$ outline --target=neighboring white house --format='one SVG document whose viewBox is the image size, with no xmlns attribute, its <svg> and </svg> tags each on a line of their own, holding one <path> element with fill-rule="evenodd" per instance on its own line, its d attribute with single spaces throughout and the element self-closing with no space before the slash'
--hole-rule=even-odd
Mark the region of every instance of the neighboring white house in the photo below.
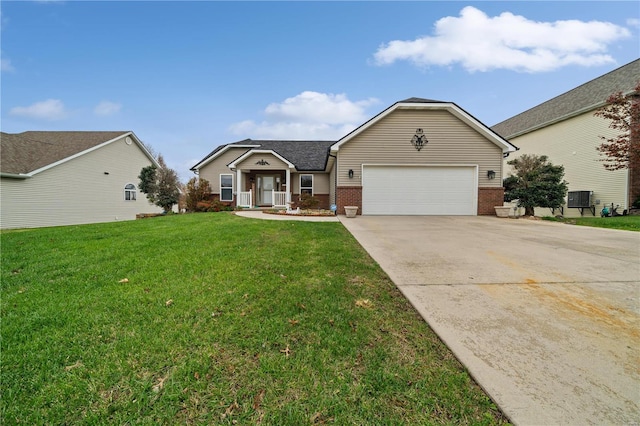
<svg viewBox="0 0 640 426">
<path fill-rule="evenodd" d="M 610 122 L 594 115 L 597 109 L 605 105 L 608 97 L 617 92 L 622 92 L 625 96 L 634 95 L 634 89 L 640 80 L 640 59 L 627 64 L 498 124 L 491 128 L 520 149 L 509 160 L 524 154 L 546 155 L 553 164 L 564 166 L 569 193 L 562 214 L 567 217 L 599 215 L 600 210 L 606 205 L 619 205 L 620 214 L 634 202 L 632 192 L 640 183 L 640 170 L 631 171 L 627 170 L 609 171 L 602 166 L 602 157 L 596 149 L 602 142 L 600 136 L 610 137 L 616 134 L 609 126 Z M 561 212 L 543 208 L 536 208 L 535 214 L 541 216 L 556 215 Z M 584 207 L 570 207 L 579 203 Z M 504 168 L 509 172 L 509 166 Z"/>
<path fill-rule="evenodd" d="M 132 131 L 106 132 L 29 131 L 17 134 L 0 133 L 0 229 L 26 228 L 106 222 L 135 219 L 137 213 L 157 213 L 163 210 L 148 201 L 145 194 L 137 190 L 141 168 L 151 165 L 160 166 Z"/>
</svg>

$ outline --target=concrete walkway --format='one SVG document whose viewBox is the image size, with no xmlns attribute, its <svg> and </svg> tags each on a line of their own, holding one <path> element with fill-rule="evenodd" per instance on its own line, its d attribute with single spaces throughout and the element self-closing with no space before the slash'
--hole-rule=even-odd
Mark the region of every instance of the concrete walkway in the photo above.
<svg viewBox="0 0 640 426">
<path fill-rule="evenodd" d="M 340 220 L 385 271 L 408 299 L 513 423 L 524 425 L 640 425 L 640 233 L 581 227 L 523 219 L 516 220 L 491 217 L 406 217 L 359 216 L 351 220 L 340 215 Z"/>
</svg>

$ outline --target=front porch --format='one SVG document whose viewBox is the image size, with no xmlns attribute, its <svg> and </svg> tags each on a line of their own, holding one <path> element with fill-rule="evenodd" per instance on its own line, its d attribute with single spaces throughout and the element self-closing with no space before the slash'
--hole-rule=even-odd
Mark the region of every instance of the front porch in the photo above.
<svg viewBox="0 0 640 426">
<path fill-rule="evenodd" d="M 291 174 L 289 169 L 284 170 L 258 170 L 260 171 L 238 169 L 236 172 L 236 181 L 238 190 L 236 194 L 236 206 L 246 208 L 257 208 L 261 207 L 276 208 L 286 208 L 290 205 L 292 198 L 291 189 Z"/>
<path fill-rule="evenodd" d="M 258 209 L 263 208 L 285 208 L 289 206 L 291 202 L 291 193 L 287 192 L 271 190 L 271 204 L 257 203 L 254 204 L 254 200 L 258 201 L 254 195 L 254 190 L 250 190 L 248 191 L 242 191 L 237 193 L 237 206 L 245 208 L 254 208 Z"/>
<path fill-rule="evenodd" d="M 248 151 L 227 165 L 235 174 L 235 184 L 236 206 L 246 208 L 259 207 L 286 208 L 291 201 L 291 175 L 295 168 L 293 164 L 272 150 L 254 150 Z"/>
</svg>

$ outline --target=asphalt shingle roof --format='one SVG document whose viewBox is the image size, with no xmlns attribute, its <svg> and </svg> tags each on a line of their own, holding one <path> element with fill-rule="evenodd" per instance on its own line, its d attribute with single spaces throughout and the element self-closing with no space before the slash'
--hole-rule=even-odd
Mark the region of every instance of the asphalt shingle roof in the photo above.
<svg viewBox="0 0 640 426">
<path fill-rule="evenodd" d="M 398 102 L 399 103 L 446 103 L 443 101 L 435 100 L 422 98 L 416 97 L 412 97 Z"/>
<path fill-rule="evenodd" d="M 508 139 L 518 136 L 587 111 L 595 109 L 605 104 L 607 98 L 612 94 L 618 92 L 631 93 L 640 79 L 640 58 L 586 83 L 504 121 L 497 124 L 492 127 L 495 132 Z"/>
<path fill-rule="evenodd" d="M 197 167 L 226 147 L 236 145 L 255 145 L 255 148 L 246 148 L 250 149 L 272 150 L 296 166 L 297 170 L 304 171 L 321 171 L 325 170 L 330 151 L 330 147 L 339 141 L 323 141 L 315 140 L 311 141 L 289 140 L 261 140 L 245 139 L 243 140 L 218 146 L 190 169 L 195 171 Z M 449 103 L 443 101 L 414 97 L 396 102 L 396 104 L 401 103 Z M 361 127 L 376 119 L 381 114 L 378 114 L 359 127 Z"/>
<path fill-rule="evenodd" d="M 304 171 L 321 171 L 325 170 L 330 148 L 336 141 L 331 141 L 311 140 L 307 141 L 293 140 L 260 140 L 247 139 L 219 146 L 201 160 L 192 170 L 197 166 L 227 146 L 240 145 L 254 145 L 258 147 L 248 149 L 271 150 L 284 158 L 296 166 L 297 170 Z"/>
<path fill-rule="evenodd" d="M 17 134 L 0 133 L 0 172 L 12 174 L 26 174 L 89 149 L 127 133 L 128 131 L 29 131 Z"/>
</svg>

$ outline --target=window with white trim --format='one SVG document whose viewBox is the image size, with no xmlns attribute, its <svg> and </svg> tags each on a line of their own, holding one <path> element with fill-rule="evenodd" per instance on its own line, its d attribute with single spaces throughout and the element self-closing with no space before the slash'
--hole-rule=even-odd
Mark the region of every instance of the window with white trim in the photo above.
<svg viewBox="0 0 640 426">
<path fill-rule="evenodd" d="M 233 174 L 220 174 L 220 201 L 233 201 Z"/>
<path fill-rule="evenodd" d="M 300 194 L 306 194 L 313 195 L 313 175 L 311 174 L 301 174 L 300 177 Z"/>
<path fill-rule="evenodd" d="M 137 190 L 135 185 L 130 183 L 124 186 L 124 200 L 127 201 L 136 201 L 136 195 Z"/>
</svg>

